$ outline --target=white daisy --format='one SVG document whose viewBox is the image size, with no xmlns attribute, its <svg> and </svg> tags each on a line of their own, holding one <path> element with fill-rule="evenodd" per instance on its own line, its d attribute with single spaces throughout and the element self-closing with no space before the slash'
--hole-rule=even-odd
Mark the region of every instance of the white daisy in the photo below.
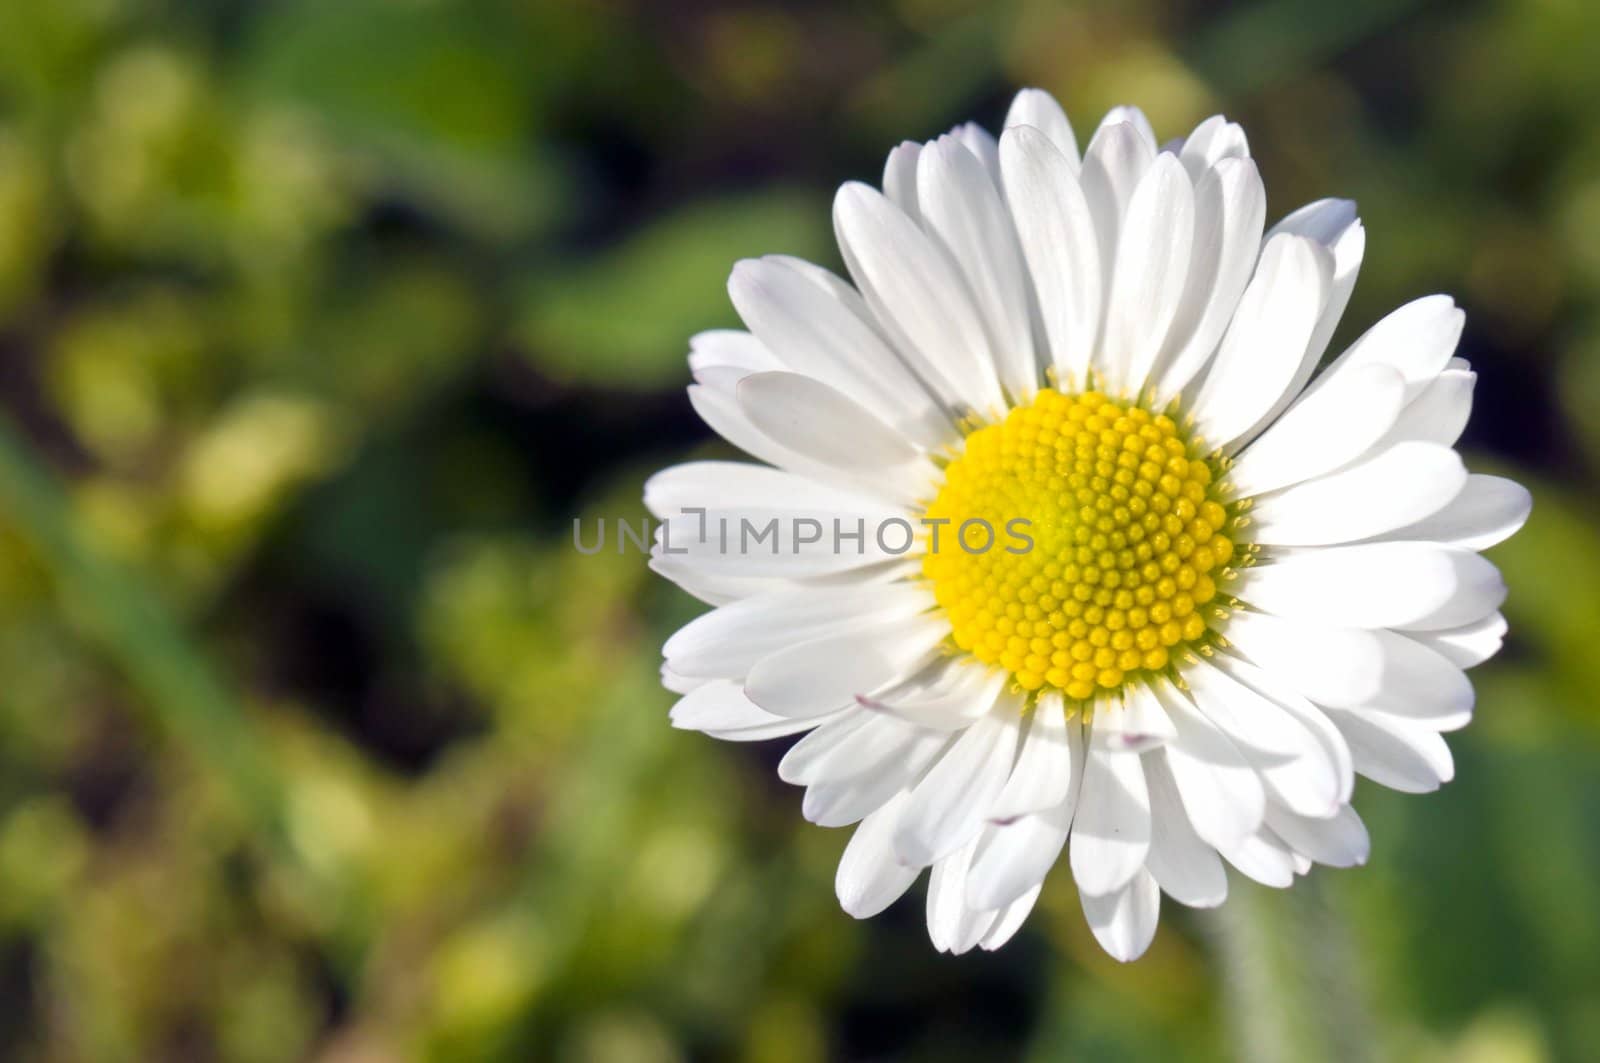
<svg viewBox="0 0 1600 1063">
<path fill-rule="evenodd" d="M 1469 721 L 1475 694 L 1464 673 L 1500 648 L 1504 583 L 1480 553 L 1524 522 L 1531 498 L 1517 483 L 1467 472 L 1453 448 L 1469 415 L 1475 374 L 1453 354 L 1464 317 L 1447 296 L 1426 296 L 1389 314 L 1316 375 L 1363 258 L 1364 231 L 1349 200 L 1319 200 L 1264 231 L 1265 193 L 1241 128 L 1217 116 L 1162 148 L 1137 108 L 1110 112 L 1081 154 L 1065 113 L 1044 91 L 1019 93 L 998 141 L 974 124 L 890 152 L 881 191 L 851 182 L 835 198 L 835 232 L 853 284 L 811 263 L 778 256 L 736 264 L 729 293 L 749 331 L 705 332 L 692 340 L 690 401 L 714 431 L 767 465 L 701 462 L 669 468 L 648 482 L 645 501 L 661 522 L 652 567 L 716 608 L 678 631 L 663 648 L 674 724 L 738 742 L 809 732 L 781 760 L 780 777 L 805 787 L 804 816 L 825 827 L 859 823 L 837 870 L 839 901 L 856 918 L 879 913 L 930 867 L 926 922 L 939 950 L 993 949 L 1014 935 L 1064 852 L 1094 935 L 1113 957 L 1131 961 L 1152 941 L 1162 893 L 1192 907 L 1220 905 L 1228 891 L 1224 861 L 1256 881 L 1281 888 L 1313 866 L 1363 863 L 1369 838 L 1350 802 L 1355 772 L 1400 791 L 1430 791 L 1453 775 L 1443 733 Z"/>
</svg>

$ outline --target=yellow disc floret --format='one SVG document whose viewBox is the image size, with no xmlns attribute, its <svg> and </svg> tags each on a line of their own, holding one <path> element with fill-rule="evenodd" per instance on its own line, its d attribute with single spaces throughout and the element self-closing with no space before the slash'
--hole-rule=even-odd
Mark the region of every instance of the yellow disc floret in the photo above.
<svg viewBox="0 0 1600 1063">
<path fill-rule="evenodd" d="M 1094 392 L 1067 395 L 1048 388 L 1001 420 L 969 434 L 964 452 L 946 467 L 944 484 L 924 515 L 929 534 L 922 570 L 950 621 L 956 646 L 986 663 L 1005 668 L 1028 691 L 1054 686 L 1075 700 L 1120 687 L 1133 674 L 1165 670 L 1176 648 L 1209 638 L 1204 607 L 1218 595 L 1216 579 L 1236 548 L 1225 531 L 1230 516 L 1215 492 L 1216 469 L 1170 417 Z"/>
</svg>

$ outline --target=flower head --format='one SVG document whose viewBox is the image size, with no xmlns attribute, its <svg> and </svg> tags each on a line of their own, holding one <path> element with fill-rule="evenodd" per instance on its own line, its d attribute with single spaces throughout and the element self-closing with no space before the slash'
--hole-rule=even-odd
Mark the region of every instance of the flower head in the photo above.
<svg viewBox="0 0 1600 1063">
<path fill-rule="evenodd" d="M 833 219 L 852 284 L 813 264 L 778 256 L 737 264 L 729 291 L 749 331 L 705 332 L 692 340 L 690 401 L 713 430 L 766 465 L 706 462 L 671 467 L 650 480 L 645 500 L 663 522 L 652 567 L 716 608 L 678 631 L 664 647 L 675 725 L 736 741 L 806 733 L 782 759 L 780 776 L 805 787 L 804 815 L 827 827 L 859 823 L 838 868 L 839 901 L 857 918 L 880 912 L 931 867 L 926 918 L 938 949 L 995 948 L 1015 934 L 1064 850 L 1094 935 L 1119 960 L 1141 955 L 1155 932 L 1161 893 L 1189 906 L 1217 906 L 1228 892 L 1224 862 L 1265 885 L 1287 886 L 1315 862 L 1344 867 L 1365 861 L 1369 839 L 1350 803 L 1355 773 L 1404 792 L 1436 789 L 1454 770 L 1441 734 L 1470 720 L 1474 692 L 1464 673 L 1500 648 L 1504 584 L 1478 552 L 1515 532 L 1530 511 L 1528 492 L 1506 479 L 1468 474 L 1454 448 L 1470 410 L 1475 374 L 1453 355 L 1464 317 L 1447 296 L 1427 296 L 1392 312 L 1317 373 L 1362 261 L 1365 234 L 1350 201 L 1319 200 L 1264 231 L 1265 193 L 1241 128 L 1216 116 L 1162 149 L 1138 109 L 1111 111 L 1081 154 L 1066 115 L 1047 93 L 1018 94 L 998 141 L 974 125 L 890 152 L 881 191 L 854 182 L 839 189 Z"/>
</svg>

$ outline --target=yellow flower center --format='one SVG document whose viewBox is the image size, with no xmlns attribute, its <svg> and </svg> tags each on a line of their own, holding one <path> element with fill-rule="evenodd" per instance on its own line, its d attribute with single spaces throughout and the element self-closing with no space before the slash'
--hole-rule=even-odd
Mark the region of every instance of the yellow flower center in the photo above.
<svg viewBox="0 0 1600 1063">
<path fill-rule="evenodd" d="M 1028 691 L 1050 686 L 1079 701 L 1119 687 L 1133 675 L 1165 670 L 1176 649 L 1210 638 L 1203 607 L 1218 595 L 1215 577 L 1234 554 L 1235 543 L 1224 531 L 1231 516 L 1217 495 L 1218 469 L 1169 417 L 1092 391 L 1068 395 L 1046 387 L 1033 401 L 967 436 L 964 452 L 946 467 L 944 483 L 924 516 L 930 532 L 921 570 L 950 621 L 956 646 L 988 664 L 1003 667 Z"/>
</svg>

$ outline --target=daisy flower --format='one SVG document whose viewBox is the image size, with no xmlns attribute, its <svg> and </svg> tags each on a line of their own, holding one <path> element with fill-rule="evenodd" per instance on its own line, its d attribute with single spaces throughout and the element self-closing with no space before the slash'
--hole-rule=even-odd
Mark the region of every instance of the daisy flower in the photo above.
<svg viewBox="0 0 1600 1063">
<path fill-rule="evenodd" d="M 938 950 L 994 949 L 1014 935 L 1063 856 L 1096 940 L 1119 961 L 1137 958 L 1153 939 L 1162 894 L 1190 907 L 1221 905 L 1229 888 L 1225 865 L 1262 884 L 1285 888 L 1315 863 L 1344 867 L 1365 861 L 1369 836 L 1350 802 L 1355 773 L 1402 792 L 1431 791 L 1453 775 L 1444 733 L 1469 722 L 1475 697 L 1465 671 L 1496 653 L 1504 634 L 1502 578 L 1480 552 L 1522 526 L 1531 497 L 1508 479 L 1468 473 L 1454 448 L 1470 412 L 1475 375 L 1454 353 L 1464 316 L 1448 296 L 1429 295 L 1393 311 L 1317 372 L 1363 260 L 1364 231 L 1351 201 L 1314 201 L 1265 230 L 1265 194 L 1242 129 L 1218 116 L 1162 147 L 1139 109 L 1113 109 L 1081 151 L 1067 117 L 1051 95 L 1031 88 L 1017 95 L 998 140 L 974 124 L 889 153 L 881 189 L 848 182 L 833 203 L 836 236 L 850 279 L 783 255 L 737 263 L 728 290 L 748 331 L 708 331 L 691 340 L 689 400 L 711 429 L 764 464 L 700 461 L 663 470 L 645 488 L 659 525 L 651 567 L 714 607 L 666 641 L 663 682 L 679 695 L 673 724 L 737 742 L 806 733 L 781 760 L 779 776 L 805 788 L 803 815 L 824 827 L 857 824 L 837 869 L 837 897 L 851 916 L 870 917 L 898 899 L 927 867 L 927 929 Z"/>
</svg>

